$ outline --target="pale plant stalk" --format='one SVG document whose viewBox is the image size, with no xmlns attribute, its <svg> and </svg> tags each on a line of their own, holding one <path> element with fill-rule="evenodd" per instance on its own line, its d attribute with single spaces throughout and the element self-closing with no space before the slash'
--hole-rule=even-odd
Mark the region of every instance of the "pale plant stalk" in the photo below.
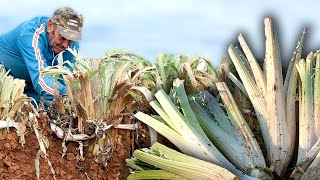
<svg viewBox="0 0 320 180">
<path fill-rule="evenodd" d="M 253 163 L 251 161 L 251 156 L 246 154 L 251 152 L 247 151 L 245 143 L 243 143 L 242 139 L 233 137 L 238 134 L 236 134 L 233 132 L 227 132 L 210 116 L 204 108 L 200 105 L 193 99 L 189 102 L 193 110 L 196 114 L 198 120 L 199 120 L 200 124 L 208 137 L 213 143 L 224 155 L 230 162 L 243 171 L 246 172 Z"/>
<path fill-rule="evenodd" d="M 169 92 L 169 88 L 170 88 L 168 85 L 168 77 L 166 71 L 165 67 L 166 68 L 168 68 L 168 64 L 166 64 L 164 55 L 163 54 L 159 54 L 156 59 L 157 59 L 158 65 L 158 69 L 162 83 L 162 85 L 163 89 L 167 92 Z"/>
<path fill-rule="evenodd" d="M 256 113 L 260 126 L 266 147 L 268 158 L 274 171 L 280 176 L 283 174 L 291 160 L 294 148 L 294 139 L 295 135 L 294 128 L 295 122 L 294 115 L 289 117 L 293 119 L 287 119 L 287 108 L 291 110 L 295 108 L 294 103 L 294 95 L 296 83 L 296 74 L 288 71 L 288 75 L 292 75 L 291 80 L 290 87 L 285 87 L 289 89 L 284 89 L 283 84 L 281 61 L 279 49 L 278 39 L 270 17 L 265 19 L 266 51 L 264 73 L 259 66 L 241 34 L 238 39 L 248 59 L 242 56 L 238 49 L 231 45 L 228 50 L 229 54 L 247 92 Z M 290 96 L 285 99 L 285 94 L 290 88 Z M 293 103 L 287 106 L 287 103 Z"/>
<path fill-rule="evenodd" d="M 162 179 L 179 180 L 187 180 L 189 179 L 178 175 L 174 173 L 169 172 L 164 170 L 144 170 L 142 171 L 134 172 L 134 173 L 129 175 L 127 179 L 128 180 L 140 180 L 147 179 L 145 180 L 152 179 Z"/>
<path fill-rule="evenodd" d="M 150 126 L 154 129 L 159 133 L 163 135 L 167 138 L 174 144 L 184 153 L 200 159 L 215 163 L 216 164 L 229 170 L 242 179 L 255 179 L 244 174 L 240 171 L 223 156 L 210 141 L 203 131 L 200 126 L 193 117 L 194 115 L 189 114 L 185 117 L 181 114 L 175 104 L 171 100 L 169 96 L 162 90 L 159 90 L 155 95 L 157 99 L 167 115 L 173 123 L 177 132 L 172 129 L 165 124 L 158 122 L 149 116 L 139 111 L 135 116 L 136 118 Z M 184 91 L 183 86 L 182 81 L 176 81 L 174 87 L 176 90 L 178 95 Z M 185 101 L 186 96 L 178 98 L 182 105 Z M 188 100 L 184 105 L 188 104 L 189 106 Z M 185 118 L 189 117 L 190 119 Z"/>
<path fill-rule="evenodd" d="M 269 113 L 267 109 L 266 110 L 267 104 L 267 103 L 263 95 L 252 77 L 248 74 L 248 70 L 247 69 L 243 64 L 240 57 L 239 56 L 236 52 L 233 45 L 230 45 L 228 51 L 232 61 L 241 79 L 243 84 L 245 87 L 255 111 L 261 128 L 261 130 L 268 153 L 270 150 L 269 144 L 271 143 L 269 126 L 267 118 L 269 117 Z M 255 71 L 254 74 L 256 74 Z"/>
<path fill-rule="evenodd" d="M 306 31 L 306 29 L 305 28 L 298 42 L 294 52 L 292 56 L 291 60 L 287 69 L 287 73 L 285 78 L 284 87 L 284 93 L 286 98 L 286 95 L 289 84 L 290 78 L 290 73 L 293 71 L 295 71 L 296 67 L 295 68 L 296 61 L 301 59 L 302 50 L 304 42 Z"/>
<path fill-rule="evenodd" d="M 320 140 L 319 138 L 310 150 L 300 161 L 295 167 L 293 171 L 290 176 L 290 178 L 292 178 L 296 180 L 300 179 L 301 177 L 309 167 L 318 154 L 319 154 L 320 150 Z"/>
<path fill-rule="evenodd" d="M 191 150 L 187 147 L 186 146 L 186 141 L 180 133 L 170 128 L 170 127 L 163 123 L 142 112 L 139 112 L 134 115 L 134 116 L 142 122 L 146 124 L 151 127 L 159 133 L 165 137 L 183 152 L 187 154 L 192 155 L 193 154 Z"/>
<path fill-rule="evenodd" d="M 249 96 L 244 86 L 243 85 L 237 78 L 233 73 L 229 72 L 227 75 L 230 80 L 235 84 L 236 84 L 236 86 L 240 89 L 242 93 L 248 97 L 249 97 Z"/>
<path fill-rule="evenodd" d="M 158 144 L 160 143 L 155 143 L 156 147 L 152 146 L 149 151 L 149 149 L 135 150 L 133 156 L 141 161 L 154 166 L 163 170 L 174 173 L 187 178 L 196 179 L 238 179 L 236 176 L 227 170 L 214 164 L 212 164 L 178 152 L 170 149 L 165 146 Z"/>
<path fill-rule="evenodd" d="M 244 38 L 241 33 L 238 37 L 238 39 L 243 50 L 247 58 L 251 68 L 252 68 L 252 71 L 256 73 L 254 77 L 256 83 L 261 92 L 265 97 L 266 93 L 266 77 L 263 73 L 263 72 L 248 45 L 244 39 Z"/>
<path fill-rule="evenodd" d="M 182 80 L 178 79 L 175 79 L 173 83 L 173 88 L 177 95 L 177 98 L 179 102 L 181 108 L 187 124 L 194 128 L 199 134 L 204 135 L 204 137 L 206 137 L 204 132 L 196 118 L 195 114 L 194 114 L 190 105 L 184 88 L 184 84 Z M 208 138 L 207 139 L 208 141 Z"/>
<path fill-rule="evenodd" d="M 266 18 L 265 21 L 266 48 L 266 57 L 265 57 L 267 84 L 266 98 L 268 111 L 270 116 L 268 118 L 271 136 L 270 150 L 268 155 L 272 165 L 274 166 L 275 170 L 278 175 L 282 175 L 286 169 L 291 159 L 291 153 L 293 153 L 293 150 L 289 149 L 290 145 L 292 144 L 290 136 L 289 123 L 286 118 L 285 107 L 285 99 L 283 91 L 283 86 L 282 69 L 281 62 L 278 39 L 274 28 L 272 24 L 271 18 Z"/>
<path fill-rule="evenodd" d="M 317 52 L 316 61 L 315 75 L 314 82 L 314 116 L 315 130 L 317 139 L 319 139 L 320 137 L 320 55 L 319 51 Z"/>
<path fill-rule="evenodd" d="M 173 122 L 167 114 L 166 114 L 164 110 L 158 102 L 159 101 L 151 101 L 150 104 L 151 107 L 162 117 L 170 128 L 177 132 L 178 132 L 178 129 L 175 127 L 174 122 L 174 120 Z"/>
<path fill-rule="evenodd" d="M 253 80 L 254 78 L 254 72 L 251 66 L 250 65 L 249 61 L 248 60 L 238 46 L 236 46 L 235 49 L 236 53 L 238 54 L 240 58 L 242 63 L 243 63 L 246 68 L 248 72 L 248 74 Z"/>
<path fill-rule="evenodd" d="M 298 85 L 298 72 L 296 67 L 298 63 L 301 58 L 302 51 L 306 30 L 305 28 L 298 42 L 288 67 L 285 79 L 283 93 L 284 91 L 284 96 L 287 97 L 286 100 L 286 110 L 287 120 L 289 124 L 288 126 L 290 134 L 291 142 L 290 146 L 289 144 L 289 149 L 293 151 L 295 147 L 296 141 L 296 135 L 297 131 L 296 124 L 297 121 L 296 106 L 297 89 Z M 293 156 L 293 153 L 289 153 L 289 155 Z"/>
<path fill-rule="evenodd" d="M 239 134 L 242 139 L 242 142 L 245 143 L 245 146 L 252 158 L 252 162 L 246 165 L 248 169 L 253 167 L 266 168 L 266 164 L 261 150 L 253 134 L 245 120 L 236 103 L 229 89 L 225 83 L 223 82 L 219 82 L 221 83 L 216 83 L 219 93 L 226 107 L 228 114 L 231 119 L 231 123 L 236 132 Z"/>
<path fill-rule="evenodd" d="M 239 170 L 236 170 L 234 165 L 229 162 L 219 151 L 212 143 L 206 135 L 202 128 L 201 127 L 188 101 L 188 99 L 185 92 L 184 87 L 183 81 L 179 79 L 175 79 L 173 83 L 173 87 L 177 95 L 181 109 L 185 118 L 182 117 L 183 121 L 187 124 L 187 126 L 191 127 L 190 129 L 188 128 L 180 133 L 182 134 L 180 135 L 188 137 L 195 140 L 193 143 L 197 144 L 198 149 L 202 149 L 201 154 L 197 153 L 197 157 L 198 156 L 202 159 L 208 159 L 209 161 L 221 166 L 229 170 L 237 175 L 242 177 L 244 175 L 240 174 L 239 175 Z M 172 118 L 177 120 L 178 116 L 172 116 L 170 115 L 175 115 L 166 113 Z M 204 152 L 206 156 L 201 156 L 202 152 Z M 164 107 L 168 107 L 167 105 L 163 104 L 162 106 Z M 242 178 L 250 178 L 245 176 Z M 162 99 L 157 99 L 160 100 L 160 105 Z M 177 113 L 176 115 L 180 114 L 181 113 Z M 187 131 L 191 130 L 191 132 Z M 191 135 L 195 135 L 194 137 Z"/>
<path fill-rule="evenodd" d="M 320 67 L 319 58 L 319 51 L 318 51 L 314 55 L 311 51 L 308 55 L 305 62 L 304 59 L 300 59 L 295 65 L 300 77 L 299 100 L 300 105 L 299 112 L 300 110 L 299 117 L 299 134 L 303 136 L 299 136 L 298 159 L 295 168 L 290 177 L 294 179 L 300 179 L 310 167 L 312 170 L 311 164 L 315 159 L 320 150 L 320 138 L 317 137 L 317 131 L 319 119 L 318 115 L 319 109 L 319 79 L 320 81 L 319 72 Z M 316 65 L 313 71 L 313 66 L 314 62 Z M 311 143 L 311 148 L 305 148 L 310 145 Z M 311 177 L 310 174 L 305 177 Z M 315 138 L 317 141 L 313 143 Z M 316 57 L 316 62 L 313 61 Z M 312 142 L 310 142 L 312 138 Z M 311 119 L 314 118 L 314 120 Z"/>
<path fill-rule="evenodd" d="M 207 91 L 204 90 L 200 92 L 200 93 L 202 101 L 206 103 L 208 108 L 208 113 L 209 113 L 214 116 L 215 121 L 218 123 L 220 128 L 221 128 L 227 133 L 233 136 L 234 138 L 239 139 L 240 137 L 236 135 L 234 135 L 234 130 L 230 122 L 228 117 L 216 98 Z"/>
<path fill-rule="evenodd" d="M 284 91 L 286 95 L 286 115 L 288 123 L 288 132 L 290 133 L 289 136 L 291 144 L 290 143 L 288 149 L 292 151 L 293 152 L 288 153 L 288 158 L 292 159 L 294 148 L 295 150 L 296 138 L 296 121 L 297 123 L 296 116 L 297 116 L 296 111 L 296 99 L 297 95 L 298 77 L 298 73 L 296 68 L 292 68 L 291 71 L 291 73 L 287 73 L 288 77 L 289 75 L 288 85 L 285 87 L 289 88 L 285 90 Z M 295 60 L 293 64 L 295 65 L 298 61 L 299 60 Z"/>
<path fill-rule="evenodd" d="M 320 153 L 318 153 L 318 154 L 311 164 L 307 170 L 303 175 L 301 178 L 301 180 L 308 180 L 319 179 L 320 175 Z"/>
<path fill-rule="evenodd" d="M 272 177 L 266 169 L 266 164 L 261 150 L 253 134 L 243 116 L 235 101 L 231 93 L 225 82 L 220 82 L 216 83 L 217 89 L 223 102 L 228 114 L 231 123 L 234 130 L 233 136 L 237 136 L 238 143 L 233 143 L 231 144 L 227 141 L 219 143 L 227 143 L 226 145 L 220 144 L 219 147 L 223 147 L 228 146 L 236 147 L 238 150 L 231 152 L 227 158 L 235 160 L 236 164 L 240 165 L 238 167 L 248 174 L 254 177 L 261 178 L 266 178 L 268 179 Z M 219 137 L 223 141 L 227 136 L 223 137 Z M 239 155 L 240 159 L 235 156 Z M 221 152 L 227 153 L 227 151 L 223 151 Z"/>
<path fill-rule="evenodd" d="M 297 65 L 297 69 L 301 80 L 301 88 L 299 96 L 300 96 L 299 121 L 299 134 L 303 136 L 299 136 L 298 158 L 297 162 L 299 163 L 303 157 L 308 152 L 315 142 L 316 140 L 314 123 L 313 114 L 314 113 L 313 106 L 312 80 L 312 62 L 314 58 L 314 54 L 312 52 L 307 56 L 306 61 L 302 59 L 301 59 Z"/>
</svg>

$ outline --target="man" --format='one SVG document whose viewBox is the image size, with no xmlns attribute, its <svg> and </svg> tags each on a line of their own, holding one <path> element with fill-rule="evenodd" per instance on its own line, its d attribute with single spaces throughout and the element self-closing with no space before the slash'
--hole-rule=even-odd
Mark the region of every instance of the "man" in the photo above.
<svg viewBox="0 0 320 180">
<path fill-rule="evenodd" d="M 58 64 L 58 54 L 62 52 L 63 61 L 70 61 L 71 63 L 75 63 L 75 57 L 70 51 L 66 50 L 69 47 L 78 51 L 79 47 L 78 41 L 81 39 L 81 31 L 83 23 L 83 17 L 70 8 L 64 7 L 56 10 L 51 18 L 43 16 L 31 19 L 22 23 L 12 30 L 0 36 L 0 62 L 4 65 L 7 70 L 10 70 L 10 74 L 17 78 L 24 79 L 26 83 L 25 92 L 28 96 L 33 97 L 39 104 L 41 96 L 46 100 L 51 101 L 54 97 L 53 85 L 55 82 L 60 95 L 67 93 L 66 92 L 66 87 L 63 80 L 55 80 L 55 78 L 51 76 L 44 76 L 40 70 L 49 66 L 54 66 Z M 64 63 L 71 71 L 73 69 L 66 63 Z"/>
</svg>

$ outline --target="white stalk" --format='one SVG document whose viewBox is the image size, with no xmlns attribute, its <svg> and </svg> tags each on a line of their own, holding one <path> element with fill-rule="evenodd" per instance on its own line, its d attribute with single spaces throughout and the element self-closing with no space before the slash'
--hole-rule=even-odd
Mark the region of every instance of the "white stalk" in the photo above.
<svg viewBox="0 0 320 180">
<path fill-rule="evenodd" d="M 19 133 L 20 128 L 19 125 L 19 123 L 12 120 L 5 120 L 7 121 L 3 120 L 0 120 L 0 129 L 9 128 L 7 127 L 12 127 L 16 128 Z"/>
<path fill-rule="evenodd" d="M 314 125 L 313 106 L 312 80 L 312 62 L 314 58 L 314 56 L 312 52 L 307 56 L 307 58 L 306 63 L 302 58 L 297 65 L 297 69 L 300 77 L 301 83 L 301 87 L 299 97 L 300 97 L 299 120 L 299 135 L 300 133 L 299 139 L 298 158 L 297 162 L 299 163 L 301 160 L 307 153 L 316 141 L 315 129 Z"/>
<path fill-rule="evenodd" d="M 308 180 L 315 179 L 319 179 L 320 175 L 320 153 L 318 153 L 316 157 L 311 164 L 307 170 L 303 175 L 301 178 L 301 180 Z"/>
<path fill-rule="evenodd" d="M 195 122 L 196 119 L 192 119 L 188 120 L 180 113 L 178 109 L 173 103 L 170 98 L 163 90 L 159 90 L 155 95 L 157 99 L 167 115 L 175 123 L 173 123 L 178 131 L 178 133 L 172 129 L 165 124 L 160 122 L 153 118 L 141 112 L 135 113 L 135 117 L 153 128 L 168 139 L 180 149 L 184 153 L 200 159 L 208 161 L 216 164 L 229 170 L 242 179 L 254 179 L 249 176 L 244 174 L 240 171 L 225 158 L 216 148 L 210 141 L 203 131 L 199 133 L 200 129 L 193 126 L 194 125 L 200 125 Z M 178 91 L 184 91 L 180 89 L 184 85 L 178 80 L 175 88 L 178 88 Z M 182 103 L 186 100 L 182 100 L 181 103 Z M 193 117 L 188 115 L 187 117 Z"/>
<path fill-rule="evenodd" d="M 194 179 L 238 179 L 234 174 L 225 169 L 214 164 L 209 163 L 186 155 L 175 151 L 175 152 L 170 151 L 166 146 L 161 146 L 153 150 L 143 149 L 134 151 L 133 156 L 141 161 L 152 165 L 156 167 L 179 175 L 187 178 Z M 185 159 L 181 161 L 180 159 Z M 166 158 L 169 156 L 170 158 Z M 171 155 L 174 154 L 174 156 Z M 184 161 L 187 160 L 187 162 Z"/>
<path fill-rule="evenodd" d="M 291 144 L 289 144 L 288 151 L 288 158 L 292 159 L 293 152 L 295 148 L 296 142 L 296 124 L 297 120 L 296 115 L 297 117 L 296 110 L 296 105 L 297 89 L 298 77 L 298 73 L 296 68 L 292 68 L 290 74 L 288 71 L 287 75 L 289 76 L 288 81 L 288 85 L 285 87 L 288 89 L 284 89 L 284 91 L 286 95 L 286 112 L 288 127 L 288 135 L 290 139 Z M 293 64 L 295 65 L 298 61 L 296 60 Z"/>
<path fill-rule="evenodd" d="M 64 139 L 66 141 L 82 141 L 90 139 L 95 137 L 95 135 L 93 135 L 89 136 L 85 134 L 71 134 L 70 132 L 68 133 L 64 133 L 64 131 L 59 127 L 54 124 L 55 123 L 50 123 L 50 127 L 53 132 L 61 139 Z"/>
<path fill-rule="evenodd" d="M 240 89 L 242 93 L 248 97 L 249 97 L 249 96 L 244 86 L 237 78 L 233 73 L 229 72 L 227 75 L 230 80 Z"/>
<path fill-rule="evenodd" d="M 315 125 L 314 125 L 317 138 L 318 140 L 320 137 L 320 53 L 318 52 L 317 51 L 316 66 L 315 70 L 314 87 L 314 121 Z"/>
<path fill-rule="evenodd" d="M 290 73 L 296 69 L 295 66 L 296 61 L 301 59 L 302 50 L 304 42 L 306 31 L 306 29 L 305 28 L 301 36 L 299 41 L 298 42 L 294 52 L 292 56 L 291 60 L 287 69 L 287 73 L 285 78 L 284 87 L 284 92 L 286 98 L 286 92 L 288 88 L 289 85 Z"/>
<path fill-rule="evenodd" d="M 267 103 L 263 95 L 256 84 L 255 83 L 254 79 L 250 76 L 247 69 L 243 64 L 241 60 L 240 55 L 236 53 L 235 49 L 233 45 L 230 45 L 228 51 L 232 61 L 241 79 L 244 86 L 245 86 L 246 90 L 248 93 L 251 103 L 252 103 L 256 113 L 261 129 L 261 130 L 267 149 L 268 153 L 270 150 L 270 142 L 271 144 L 269 125 L 267 118 L 269 117 L 269 113 L 266 107 L 267 107 Z M 254 74 L 256 74 L 255 71 Z"/>
<path fill-rule="evenodd" d="M 261 150 L 253 134 L 248 125 L 243 117 L 243 116 L 235 102 L 227 86 L 224 82 L 219 82 L 221 83 L 216 83 L 217 88 L 222 99 L 225 105 L 232 125 L 235 130 L 240 136 L 241 137 L 245 147 L 247 151 L 252 158 L 252 162 L 246 165 L 248 169 L 250 166 L 262 168 L 266 168 L 266 166 L 264 158 Z"/>
<path fill-rule="evenodd" d="M 295 168 L 292 173 L 291 172 L 290 178 L 296 179 L 300 179 L 301 177 L 309 167 L 319 153 L 320 151 L 320 140 L 319 138 L 310 150 L 300 161 L 295 167 Z"/>
<path fill-rule="evenodd" d="M 251 67 L 253 72 L 255 72 L 254 76 L 255 80 L 256 83 L 260 90 L 261 94 L 266 95 L 266 77 L 263 73 L 263 72 L 253 54 L 241 33 L 238 37 L 238 39 L 245 54 Z"/>
<path fill-rule="evenodd" d="M 288 123 L 286 118 L 285 107 L 285 99 L 283 91 L 283 85 L 282 70 L 280 54 L 279 49 L 279 45 L 276 33 L 272 24 L 270 17 L 265 19 L 266 50 L 265 61 L 266 66 L 267 88 L 266 94 L 267 108 L 269 112 L 269 118 L 268 118 L 270 130 L 271 141 L 269 144 L 269 152 L 268 156 L 271 163 L 275 168 L 276 173 L 280 176 L 283 174 L 291 159 L 291 151 L 288 152 L 288 148 L 292 142 L 291 141 L 290 134 L 288 134 Z"/>
</svg>

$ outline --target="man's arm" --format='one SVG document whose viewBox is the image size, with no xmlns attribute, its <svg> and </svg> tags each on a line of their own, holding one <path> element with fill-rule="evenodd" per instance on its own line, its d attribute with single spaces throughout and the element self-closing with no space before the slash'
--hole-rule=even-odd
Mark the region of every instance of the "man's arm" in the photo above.
<svg viewBox="0 0 320 180">
<path fill-rule="evenodd" d="M 36 92 L 41 96 L 48 100 L 53 100 L 54 96 L 53 84 L 56 83 L 60 95 L 66 93 L 66 88 L 64 84 L 56 81 L 54 77 L 50 76 L 45 76 L 39 71 L 43 68 L 48 67 L 44 58 L 42 50 L 44 48 L 44 44 L 43 40 L 40 35 L 41 33 L 45 33 L 45 24 L 42 24 L 40 28 L 37 29 L 33 32 L 23 34 L 19 40 L 18 45 L 20 48 L 20 52 L 25 61 L 28 71 L 32 81 L 33 86 Z"/>
</svg>

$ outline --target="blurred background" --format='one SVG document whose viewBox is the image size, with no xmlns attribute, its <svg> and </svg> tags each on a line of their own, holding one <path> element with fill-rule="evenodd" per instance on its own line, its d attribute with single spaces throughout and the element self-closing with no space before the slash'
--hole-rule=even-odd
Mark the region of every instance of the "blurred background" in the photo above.
<svg viewBox="0 0 320 180">
<path fill-rule="evenodd" d="M 237 38 L 240 32 L 244 35 L 257 59 L 262 61 L 264 57 L 264 17 L 272 16 L 279 34 L 282 60 L 288 62 L 299 38 L 304 28 L 308 27 L 305 52 L 316 51 L 320 46 L 319 6 L 315 3 L 294 0 L 289 2 L 273 0 L 263 1 L 252 0 L 240 1 L 206 0 L 89 0 L 30 0 L 26 1 L 18 0 L 0 0 L 0 33 L 4 33 L 13 28 L 21 22 L 37 15 L 51 16 L 56 9 L 63 6 L 69 6 L 84 15 L 84 23 L 80 53 L 82 57 L 99 57 L 106 51 L 112 49 L 124 49 L 137 54 L 153 62 L 158 53 L 169 53 L 207 56 L 214 65 L 218 65 L 222 57 L 227 56 L 227 49 L 230 44 L 238 45 Z"/>
</svg>

